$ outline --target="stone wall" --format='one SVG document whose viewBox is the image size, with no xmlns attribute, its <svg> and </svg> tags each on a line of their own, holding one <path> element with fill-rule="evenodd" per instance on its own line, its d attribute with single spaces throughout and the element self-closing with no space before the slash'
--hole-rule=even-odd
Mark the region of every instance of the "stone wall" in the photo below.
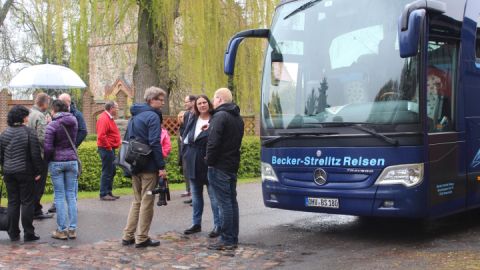
<svg viewBox="0 0 480 270">
<path fill-rule="evenodd" d="M 106 10 L 102 3 L 98 3 L 99 12 L 114 13 L 107 16 L 113 15 L 121 23 L 117 24 L 113 27 L 106 25 L 100 25 L 92 29 L 89 42 L 89 88 L 96 99 L 103 99 L 105 92 L 107 86 L 114 84 L 116 78 L 121 77 L 130 85 L 133 85 L 133 69 L 136 63 L 137 45 L 137 26 L 138 9 L 137 5 L 132 5 L 130 9 L 126 11 L 126 14 L 120 14 L 115 5 L 110 7 Z M 122 15 L 122 20 L 118 19 Z"/>
<path fill-rule="evenodd" d="M 33 100 L 12 100 L 12 94 L 6 89 L 4 89 L 0 91 L 0 132 L 2 132 L 6 129 L 7 125 L 7 117 L 8 113 L 13 106 L 18 105 L 22 105 L 30 109 L 33 105 Z"/>
</svg>

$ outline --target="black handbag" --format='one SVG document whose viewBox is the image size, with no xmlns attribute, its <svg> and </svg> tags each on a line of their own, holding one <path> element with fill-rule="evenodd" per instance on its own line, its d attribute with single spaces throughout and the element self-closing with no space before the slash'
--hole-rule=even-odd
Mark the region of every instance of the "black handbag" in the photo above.
<svg viewBox="0 0 480 270">
<path fill-rule="evenodd" d="M 149 145 L 145 144 L 138 140 L 134 136 L 130 136 L 128 143 L 128 147 L 126 147 L 125 156 L 125 162 L 129 164 L 136 169 L 141 169 L 145 167 L 150 160 L 152 151 Z M 131 125 L 131 129 L 129 126 L 129 130 L 133 130 L 134 120 L 133 117 L 130 121 Z M 129 133 L 128 129 L 126 134 L 130 134 Z M 122 145 L 123 147 L 123 142 Z"/>
<path fill-rule="evenodd" d="M 139 168 L 144 168 L 148 162 L 150 158 L 150 155 L 152 151 L 149 145 L 144 144 L 140 142 L 135 139 L 131 139 L 128 141 L 128 145 L 125 156 L 125 161 L 131 165 L 132 167 Z"/>
<path fill-rule="evenodd" d="M 7 207 L 3 207 L 1 206 L 1 202 L 3 191 L 4 182 L 2 180 L 2 182 L 0 185 L 0 231 L 8 231 L 9 226 L 9 222 L 8 215 Z"/>
</svg>

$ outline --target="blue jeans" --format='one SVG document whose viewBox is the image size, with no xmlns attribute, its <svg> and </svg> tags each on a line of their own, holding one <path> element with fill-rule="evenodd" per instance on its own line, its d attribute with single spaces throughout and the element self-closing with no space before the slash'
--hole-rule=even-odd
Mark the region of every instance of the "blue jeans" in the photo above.
<svg viewBox="0 0 480 270">
<path fill-rule="evenodd" d="M 192 195 L 193 217 L 193 225 L 201 225 L 203 210 L 204 207 L 203 190 L 204 185 L 197 183 L 194 181 L 190 181 L 190 186 Z M 214 227 L 221 227 L 219 208 L 215 198 L 213 189 L 211 185 L 207 185 L 207 191 L 210 199 L 212 212 L 213 214 Z"/>
<path fill-rule="evenodd" d="M 57 210 L 56 209 L 57 217 L 57 228 L 60 232 L 69 229 L 75 230 L 77 227 L 77 210 L 76 191 L 78 172 L 78 166 L 77 161 L 67 161 L 63 162 L 49 162 L 49 169 L 54 189 L 54 200 Z M 68 227 L 66 221 L 67 213 L 65 201 L 67 205 L 69 223 Z"/>
<path fill-rule="evenodd" d="M 98 152 L 99 152 L 102 164 L 102 169 L 100 185 L 100 198 L 107 195 L 112 194 L 112 187 L 116 169 L 114 162 L 115 158 L 115 150 L 108 150 L 102 147 L 98 147 Z"/>
<path fill-rule="evenodd" d="M 222 232 L 220 240 L 226 244 L 238 244 L 239 224 L 239 212 L 238 203 L 236 198 L 237 194 L 236 190 L 237 178 L 236 174 L 209 167 L 208 170 L 208 179 L 210 186 L 212 186 L 216 200 L 220 210 L 220 216 Z"/>
</svg>

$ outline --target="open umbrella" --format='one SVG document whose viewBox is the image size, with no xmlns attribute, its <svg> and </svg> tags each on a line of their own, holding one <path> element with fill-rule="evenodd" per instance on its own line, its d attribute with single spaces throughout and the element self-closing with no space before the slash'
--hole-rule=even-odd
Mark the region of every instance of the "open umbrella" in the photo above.
<svg viewBox="0 0 480 270">
<path fill-rule="evenodd" d="M 37 65 L 31 66 L 20 71 L 10 82 L 8 86 L 11 88 L 33 88 L 56 89 L 86 88 L 86 84 L 82 80 L 74 71 L 64 66 L 48 64 Z"/>
</svg>

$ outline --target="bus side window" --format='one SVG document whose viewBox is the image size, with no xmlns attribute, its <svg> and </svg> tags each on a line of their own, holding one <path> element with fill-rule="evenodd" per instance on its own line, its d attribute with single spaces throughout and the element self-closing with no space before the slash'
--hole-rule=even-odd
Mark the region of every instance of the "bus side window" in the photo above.
<svg viewBox="0 0 480 270">
<path fill-rule="evenodd" d="M 480 63 L 480 15 L 477 20 L 476 38 L 475 43 L 475 51 L 476 63 Z"/>
<path fill-rule="evenodd" d="M 452 97 L 450 74 L 440 69 L 430 65 L 427 70 L 427 115 L 429 119 L 429 132 L 440 132 L 447 131 L 452 129 L 451 105 Z"/>
</svg>

